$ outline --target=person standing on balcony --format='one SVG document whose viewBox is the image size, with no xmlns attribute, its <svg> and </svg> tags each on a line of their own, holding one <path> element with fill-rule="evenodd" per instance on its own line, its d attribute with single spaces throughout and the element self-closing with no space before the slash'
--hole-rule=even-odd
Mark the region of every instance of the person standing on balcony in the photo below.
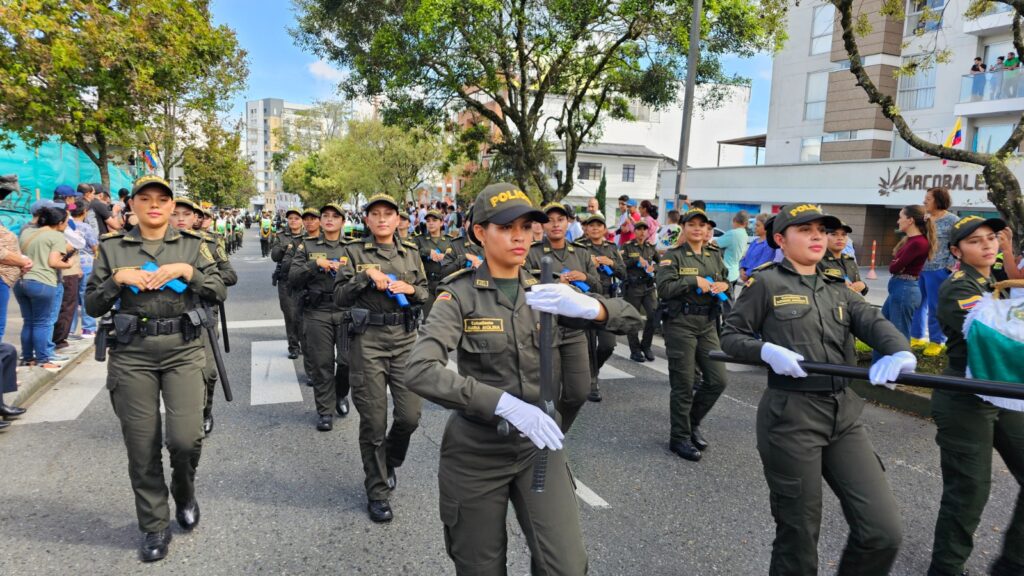
<svg viewBox="0 0 1024 576">
<path fill-rule="evenodd" d="M 1018 93 L 1017 79 L 1018 77 L 1018 70 L 1020 66 L 1020 61 L 1016 54 L 1012 51 L 1007 54 L 1007 56 L 1003 63 L 1004 67 L 1003 80 L 1003 98 L 1010 98 L 1015 97 Z"/>
<path fill-rule="evenodd" d="M 1003 97 L 1002 89 L 1003 83 L 1003 72 L 1005 69 L 1005 57 L 999 56 L 994 64 L 988 69 L 991 74 L 991 82 L 990 99 L 999 99 Z"/>
<path fill-rule="evenodd" d="M 972 88 L 971 89 L 971 101 L 977 101 L 983 99 L 985 85 L 987 66 L 983 62 L 981 57 L 975 57 L 974 62 L 970 69 L 972 78 L 971 79 Z"/>
</svg>

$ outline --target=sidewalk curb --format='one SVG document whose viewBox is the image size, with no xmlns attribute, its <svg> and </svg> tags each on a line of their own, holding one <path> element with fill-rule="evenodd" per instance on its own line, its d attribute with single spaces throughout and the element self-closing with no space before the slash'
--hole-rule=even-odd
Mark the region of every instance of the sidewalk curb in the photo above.
<svg viewBox="0 0 1024 576">
<path fill-rule="evenodd" d="M 931 419 L 930 397 L 906 389 L 898 384 L 896 390 L 891 390 L 883 386 L 876 386 L 862 380 L 851 380 L 850 386 L 858 394 L 864 398 L 878 404 L 926 419 Z"/>
<path fill-rule="evenodd" d="M 91 343 L 80 350 L 56 372 L 52 372 L 39 368 L 34 368 L 18 374 L 23 374 L 22 381 L 11 404 L 20 407 L 25 408 L 29 406 L 43 394 L 51 388 L 80 363 L 94 350 L 95 344 Z"/>
</svg>

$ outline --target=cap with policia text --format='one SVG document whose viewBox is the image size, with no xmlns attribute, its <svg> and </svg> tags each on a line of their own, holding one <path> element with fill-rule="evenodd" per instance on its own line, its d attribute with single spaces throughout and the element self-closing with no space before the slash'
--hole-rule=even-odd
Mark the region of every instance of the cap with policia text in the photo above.
<svg viewBox="0 0 1024 576">
<path fill-rule="evenodd" d="M 960 219 L 953 225 L 950 234 L 949 246 L 956 246 L 959 242 L 973 234 L 977 229 L 983 226 L 987 226 L 997 233 L 1007 227 L 1006 221 L 998 218 L 993 218 L 985 219 L 981 217 L 972 215 Z"/>
<path fill-rule="evenodd" d="M 320 208 L 319 213 L 321 216 L 327 210 L 332 210 L 334 211 L 343 218 L 345 213 L 342 207 L 336 203 L 332 202 L 324 205 Z"/>
<path fill-rule="evenodd" d="M 379 193 L 370 197 L 367 201 L 364 207 L 364 212 L 368 212 L 373 205 L 380 203 L 384 203 L 389 205 L 397 211 L 401 209 L 398 204 L 390 195 L 383 193 Z"/>
<path fill-rule="evenodd" d="M 134 196 L 142 190 L 148 187 L 158 187 L 173 197 L 173 191 L 168 182 L 159 176 L 151 175 L 147 175 L 136 180 L 131 191 L 131 196 Z"/>
<path fill-rule="evenodd" d="M 313 208 L 305 208 L 300 215 L 304 218 L 308 216 L 319 218 L 320 214 L 318 209 Z"/>
<path fill-rule="evenodd" d="M 841 227 L 842 223 L 838 218 L 824 213 L 819 206 L 811 204 L 801 204 L 799 205 L 785 205 L 771 220 L 771 225 L 766 239 L 771 248 L 779 248 L 773 237 L 777 233 L 782 233 L 790 226 L 803 224 L 821 220 L 826 229 L 834 230 Z"/>
<path fill-rule="evenodd" d="M 534 207 L 529 197 L 515 185 L 507 183 L 496 183 L 486 187 L 480 192 L 475 201 L 472 208 L 474 224 L 484 224 L 490 222 L 501 225 L 510 223 L 523 216 L 528 216 L 531 220 L 543 223 L 549 221 L 546 213 Z"/>
</svg>

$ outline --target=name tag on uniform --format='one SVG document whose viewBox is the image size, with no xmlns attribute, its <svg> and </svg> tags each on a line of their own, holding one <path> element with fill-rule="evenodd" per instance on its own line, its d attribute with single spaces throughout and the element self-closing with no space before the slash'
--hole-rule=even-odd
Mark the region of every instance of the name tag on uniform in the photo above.
<svg viewBox="0 0 1024 576">
<path fill-rule="evenodd" d="M 357 273 L 372 269 L 376 270 L 380 270 L 380 264 L 358 264 L 356 269 Z"/>
<path fill-rule="evenodd" d="M 695 267 L 691 268 L 687 268 L 681 267 L 678 273 L 681 275 L 699 275 L 699 269 Z"/>
<path fill-rule="evenodd" d="M 633 258 L 638 258 L 640 257 L 640 253 L 628 253 L 628 256 L 626 257 Z"/>
<path fill-rule="evenodd" d="M 845 275 L 843 271 L 837 268 L 828 268 L 823 271 L 825 275 L 837 278 L 844 278 Z"/>
<path fill-rule="evenodd" d="M 781 295 L 773 297 L 773 302 L 774 307 L 779 307 L 789 305 L 809 305 L 809 299 L 807 296 L 799 295 Z"/>
<path fill-rule="evenodd" d="M 314 260 L 322 258 L 326 259 L 327 258 L 327 254 L 326 253 L 316 252 L 309 252 L 308 255 L 309 260 Z"/>
<path fill-rule="evenodd" d="M 464 319 L 464 333 L 500 333 L 504 332 L 503 325 L 503 319 L 497 318 L 474 318 L 470 319 Z"/>
</svg>

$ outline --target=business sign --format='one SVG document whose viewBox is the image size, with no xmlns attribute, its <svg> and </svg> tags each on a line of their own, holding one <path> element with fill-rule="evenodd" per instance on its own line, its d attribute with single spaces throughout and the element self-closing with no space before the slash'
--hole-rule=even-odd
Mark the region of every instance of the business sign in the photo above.
<svg viewBox="0 0 1024 576">
<path fill-rule="evenodd" d="M 891 168 L 887 168 L 885 177 L 880 177 L 878 193 L 882 196 L 888 196 L 894 192 L 903 191 L 925 191 L 934 187 L 942 187 L 952 191 L 985 191 L 987 187 L 982 174 L 964 171 L 959 173 L 937 174 L 911 174 L 901 166 L 897 166 L 894 173 Z"/>
</svg>

